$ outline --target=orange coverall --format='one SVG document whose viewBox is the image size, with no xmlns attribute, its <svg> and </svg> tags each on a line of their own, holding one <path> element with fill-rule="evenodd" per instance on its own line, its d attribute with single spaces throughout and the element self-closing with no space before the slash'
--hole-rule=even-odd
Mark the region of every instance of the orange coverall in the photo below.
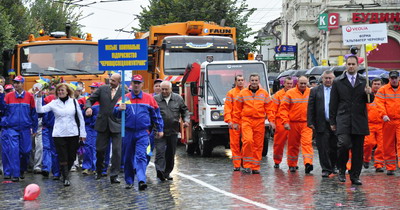
<svg viewBox="0 0 400 210">
<path fill-rule="evenodd" d="M 374 167 L 377 168 L 383 168 L 384 166 L 383 155 L 383 138 L 382 133 L 383 121 L 381 116 L 379 113 L 378 108 L 376 102 L 371 103 L 367 104 L 368 116 L 368 126 L 369 124 L 370 135 L 366 136 L 365 135 L 364 148 L 364 162 L 370 162 L 372 153 L 372 149 L 377 145 L 377 147 L 374 154 Z"/>
<path fill-rule="evenodd" d="M 241 166 L 241 161 L 242 157 L 240 149 L 240 128 L 239 130 L 231 129 L 230 127 L 229 132 L 230 143 L 230 147 L 232 154 L 232 158 L 233 164 L 235 168 L 240 168 Z M 235 123 L 239 124 L 239 122 L 235 122 L 233 121 L 234 101 L 237 97 L 239 94 L 241 90 L 237 87 L 235 87 L 228 92 L 226 96 L 224 107 L 224 121 L 227 123 Z"/>
<path fill-rule="evenodd" d="M 299 149 L 301 144 L 302 151 L 304 164 L 308 163 L 312 165 L 313 161 L 312 133 L 312 129 L 307 126 L 307 111 L 308 101 L 310 90 L 308 87 L 302 94 L 296 85 L 296 87 L 288 90 L 282 100 L 279 111 L 280 115 L 283 125 L 289 122 L 290 128 L 288 138 L 287 161 L 289 167 L 296 167 L 298 162 Z"/>
<path fill-rule="evenodd" d="M 265 128 L 265 121 L 267 114 L 270 110 L 269 107 L 271 100 L 267 91 L 261 88 L 259 88 L 253 95 L 253 92 L 247 88 L 244 88 L 239 94 L 237 98 L 234 103 L 234 122 L 241 122 L 242 140 L 242 145 L 243 167 L 246 168 L 250 168 L 253 170 L 259 170 L 262 157 L 262 153 L 264 140 Z"/>
<path fill-rule="evenodd" d="M 282 120 L 278 112 L 281 102 L 286 92 L 284 89 L 281 89 L 272 96 L 272 102 L 270 107 L 271 111 L 271 113 L 268 117 L 269 122 L 273 122 L 276 126 L 274 135 L 273 150 L 273 155 L 274 163 L 276 164 L 280 164 L 282 160 L 283 157 L 284 147 L 287 141 L 288 135 L 288 130 L 285 129 L 282 123 Z"/>
<path fill-rule="evenodd" d="M 396 148 L 398 152 L 397 155 L 397 159 L 400 159 L 400 111 L 399 107 L 400 101 L 400 90 L 395 91 L 389 83 L 380 88 L 377 93 L 374 100 L 378 107 L 381 118 L 386 115 L 390 118 L 390 121 L 383 123 L 383 154 L 386 167 L 387 170 L 396 170 Z M 398 163 L 400 166 L 400 162 Z"/>
</svg>

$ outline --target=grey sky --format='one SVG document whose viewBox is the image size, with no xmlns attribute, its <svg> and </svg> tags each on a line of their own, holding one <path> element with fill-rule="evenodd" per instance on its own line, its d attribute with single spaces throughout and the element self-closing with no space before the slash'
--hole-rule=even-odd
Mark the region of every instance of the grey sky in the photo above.
<svg viewBox="0 0 400 210">
<path fill-rule="evenodd" d="M 94 2 L 98 2 L 85 7 L 81 7 L 80 9 L 83 13 L 83 19 L 79 22 L 84 25 L 83 32 L 93 33 L 92 34 L 95 40 L 107 38 L 110 39 L 127 39 L 134 38 L 134 34 L 114 31 L 117 29 L 122 29 L 127 31 L 131 31 L 131 27 L 138 27 L 138 21 L 133 18 L 135 18 L 134 14 L 139 14 L 141 10 L 140 5 L 144 6 L 148 6 L 148 0 L 141 0 L 125 1 L 101 3 L 99 0 L 95 1 L 91 0 L 84 0 L 78 4 L 88 4 Z M 257 8 L 257 11 L 253 14 L 249 20 L 248 25 L 255 31 L 259 30 L 268 22 L 279 17 L 281 12 L 282 0 L 248 0 L 247 2 L 250 8 Z"/>
</svg>

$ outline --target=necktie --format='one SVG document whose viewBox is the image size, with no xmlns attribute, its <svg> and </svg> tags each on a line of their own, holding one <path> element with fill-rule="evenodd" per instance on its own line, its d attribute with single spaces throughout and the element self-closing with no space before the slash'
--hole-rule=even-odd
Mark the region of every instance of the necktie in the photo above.
<svg viewBox="0 0 400 210">
<path fill-rule="evenodd" d="M 351 78 L 351 83 L 354 88 L 355 82 L 355 77 L 353 75 Z"/>
</svg>

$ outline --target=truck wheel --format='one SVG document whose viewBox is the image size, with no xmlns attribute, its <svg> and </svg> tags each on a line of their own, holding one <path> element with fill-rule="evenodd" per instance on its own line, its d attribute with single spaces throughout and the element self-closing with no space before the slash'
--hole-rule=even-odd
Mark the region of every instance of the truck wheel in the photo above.
<svg viewBox="0 0 400 210">
<path fill-rule="evenodd" d="M 266 131 L 264 137 L 264 142 L 262 154 L 263 157 L 267 156 L 268 150 L 269 140 L 270 134 L 271 136 L 270 131 L 270 129 L 266 129 Z"/>
<path fill-rule="evenodd" d="M 201 130 L 199 134 L 199 143 L 198 141 L 200 155 L 203 157 L 207 157 L 211 156 L 211 155 L 213 148 L 211 142 L 211 135 L 206 132 L 207 131 Z"/>
</svg>

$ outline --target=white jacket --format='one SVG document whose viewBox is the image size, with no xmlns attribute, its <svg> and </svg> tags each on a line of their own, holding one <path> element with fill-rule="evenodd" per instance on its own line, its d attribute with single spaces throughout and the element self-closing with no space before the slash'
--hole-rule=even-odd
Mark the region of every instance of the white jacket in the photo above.
<svg viewBox="0 0 400 210">
<path fill-rule="evenodd" d="M 74 99 L 69 98 L 65 103 L 58 99 L 51 101 L 49 104 L 42 106 L 42 98 L 35 97 L 35 101 L 36 109 L 37 113 L 43 113 L 51 111 L 54 113 L 55 118 L 55 122 L 52 135 L 54 137 L 65 137 L 78 136 L 78 130 L 77 125 L 75 119 L 75 111 L 74 100 L 75 100 L 78 112 L 78 117 L 80 121 L 80 137 L 86 138 L 85 124 L 82 112 L 78 102 Z"/>
</svg>

